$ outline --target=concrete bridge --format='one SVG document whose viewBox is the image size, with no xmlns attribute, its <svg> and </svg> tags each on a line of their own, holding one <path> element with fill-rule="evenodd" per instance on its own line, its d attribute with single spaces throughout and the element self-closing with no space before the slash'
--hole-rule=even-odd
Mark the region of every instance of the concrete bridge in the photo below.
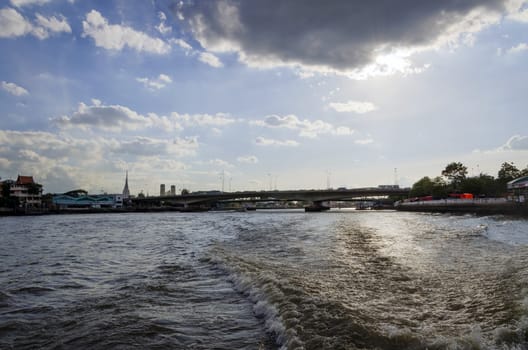
<svg viewBox="0 0 528 350">
<path fill-rule="evenodd" d="M 197 192 L 183 195 L 134 198 L 132 200 L 133 204 L 140 207 L 146 207 L 160 205 L 167 205 L 185 208 L 201 208 L 206 209 L 214 207 L 218 202 L 230 200 L 250 202 L 266 200 L 269 201 L 302 201 L 311 203 L 306 210 L 318 211 L 328 209 L 322 203 L 330 201 L 355 200 L 361 200 L 391 196 L 408 196 L 410 188 L 400 188 L 396 186 L 380 186 L 375 187 L 348 189 L 305 190 L 265 191 L 257 191 L 223 192 L 219 191 Z"/>
</svg>

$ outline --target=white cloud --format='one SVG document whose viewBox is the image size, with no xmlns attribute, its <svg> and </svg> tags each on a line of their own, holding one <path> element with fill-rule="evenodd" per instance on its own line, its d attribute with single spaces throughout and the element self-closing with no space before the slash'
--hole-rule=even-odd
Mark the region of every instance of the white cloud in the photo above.
<svg viewBox="0 0 528 350">
<path fill-rule="evenodd" d="M 27 95 L 28 91 L 24 88 L 13 83 L 2 81 L 1 84 L 2 89 L 3 89 L 13 95 L 18 96 Z"/>
<path fill-rule="evenodd" d="M 36 15 L 37 21 L 41 28 L 43 28 L 45 33 L 46 37 L 49 35 L 48 32 L 58 33 L 62 32 L 71 33 L 72 31 L 70 26 L 64 16 L 59 16 L 59 18 L 53 16 L 48 18 L 45 17 L 37 13 Z"/>
<path fill-rule="evenodd" d="M 170 83 L 172 82 L 172 78 L 171 80 L 170 76 L 164 74 L 160 74 L 158 78 L 159 80 L 164 82 L 166 83 Z"/>
<path fill-rule="evenodd" d="M 300 131 L 299 136 L 313 138 L 317 137 L 320 134 L 329 134 L 343 136 L 352 134 L 353 130 L 347 127 L 343 126 L 337 127 L 337 128 L 330 124 L 321 120 L 317 120 L 312 122 L 305 120 L 300 123 Z"/>
<path fill-rule="evenodd" d="M 164 23 L 160 23 L 156 28 L 160 33 L 165 35 L 170 33 L 171 31 L 172 33 L 172 27 L 168 26 L 167 27 Z"/>
<path fill-rule="evenodd" d="M 173 176 L 175 171 L 187 170 L 188 166 L 186 164 L 180 161 L 171 159 L 160 159 L 156 157 L 144 157 L 141 162 L 136 162 L 134 165 L 134 171 L 140 171 L 147 174 L 151 172 L 153 168 L 159 171 L 169 171 Z"/>
<path fill-rule="evenodd" d="M 226 161 L 221 159 L 213 159 L 208 162 L 209 165 L 212 165 L 216 167 L 225 168 L 230 168 L 234 167 L 233 165 Z"/>
<path fill-rule="evenodd" d="M 250 164 L 254 164 L 258 163 L 258 159 L 257 157 L 252 155 L 247 155 L 249 156 L 241 156 L 237 158 L 237 161 L 241 163 Z"/>
<path fill-rule="evenodd" d="M 508 16 L 509 19 L 520 22 L 527 23 L 528 23 L 528 9 L 524 9 L 520 8 L 519 11 L 514 12 Z"/>
<path fill-rule="evenodd" d="M 228 125 L 236 122 L 236 120 L 225 114 L 219 113 L 214 115 L 204 114 L 180 114 L 176 112 L 172 112 L 169 116 L 161 116 L 155 113 L 151 113 L 141 114 L 125 106 L 117 105 L 105 105 L 100 101 L 96 99 L 92 99 L 92 105 L 88 105 L 84 103 L 80 103 L 76 111 L 69 115 L 52 118 L 52 122 L 64 129 L 76 127 L 82 129 L 97 129 L 116 132 L 124 130 L 140 130 L 146 128 L 157 128 L 166 131 L 177 131 L 182 130 L 184 126 L 189 127 L 205 127 L 210 126 L 219 127 Z M 170 77 L 161 74 L 158 80 L 166 82 L 170 80 Z"/>
<path fill-rule="evenodd" d="M 519 43 L 517 46 L 513 47 L 508 50 L 508 53 L 519 53 L 528 50 L 528 44 L 524 43 Z"/>
<path fill-rule="evenodd" d="M 2 169 L 5 173 L 18 174 L 23 173 L 33 175 L 38 182 L 46 180 L 47 185 L 51 186 L 55 184 L 63 191 L 74 188 L 76 183 L 84 175 L 77 166 L 95 167 L 102 163 L 104 151 L 107 142 L 100 139 L 85 140 L 74 138 L 70 138 L 45 132 L 29 132 L 0 130 L 0 144 L 4 145 L 0 149 L 0 158 L 9 159 L 8 167 Z M 49 187 L 44 190 L 50 191 Z"/>
<path fill-rule="evenodd" d="M 346 126 L 337 126 L 331 133 L 340 136 L 347 136 L 351 135 L 355 133 L 354 129 L 351 128 Z"/>
<path fill-rule="evenodd" d="M 102 16 L 98 11 L 92 10 L 86 16 L 86 20 L 83 21 L 83 37 L 90 37 L 95 41 L 95 45 L 110 50 L 114 50 L 121 51 L 125 46 L 140 52 L 147 52 L 157 54 L 167 54 L 170 50 L 170 45 L 158 38 L 154 38 L 142 32 L 138 31 L 126 26 L 109 24 L 107 19 Z"/>
<path fill-rule="evenodd" d="M 234 123 L 237 121 L 228 115 L 221 113 L 217 113 L 216 115 L 204 114 L 197 114 L 193 115 L 185 114 L 180 114 L 176 112 L 171 113 L 171 118 L 187 126 L 223 126 Z"/>
<path fill-rule="evenodd" d="M 262 137 L 257 137 L 255 141 L 256 144 L 260 146 L 283 146 L 294 147 L 299 146 L 299 142 L 292 140 L 282 140 L 270 139 Z"/>
<path fill-rule="evenodd" d="M 0 37 L 7 38 L 17 37 L 25 35 L 29 33 L 34 29 L 31 23 L 27 21 L 24 17 L 15 10 L 10 8 L 0 9 Z"/>
<path fill-rule="evenodd" d="M 43 5 L 50 2 L 52 0 L 12 0 L 10 1 L 13 6 L 20 7 L 31 5 Z"/>
<path fill-rule="evenodd" d="M 498 149 L 500 150 L 509 151 L 528 150 L 528 136 L 514 135 L 502 146 Z"/>
<path fill-rule="evenodd" d="M 199 61 L 200 61 L 213 67 L 218 68 L 223 67 L 223 63 L 220 61 L 218 57 L 211 53 L 207 52 L 201 52 L 199 55 Z"/>
<path fill-rule="evenodd" d="M 158 77 L 154 78 L 136 78 L 137 81 L 143 83 L 145 87 L 151 90 L 161 89 L 162 88 L 166 87 L 166 85 L 172 82 L 172 80 L 169 76 L 164 74 L 160 74 Z"/>
<path fill-rule="evenodd" d="M 168 26 L 166 26 L 165 22 L 167 18 L 164 12 L 160 12 L 159 11 L 158 16 L 160 20 L 160 24 L 155 28 L 162 34 L 164 34 L 164 35 L 169 33 L 172 32 L 172 27 Z"/>
<path fill-rule="evenodd" d="M 135 139 L 117 142 L 111 150 L 117 153 L 150 157 L 154 156 L 158 157 L 163 156 L 177 156 L 181 157 L 186 156 L 195 155 L 196 151 L 199 147 L 199 143 L 197 137 L 177 138 L 173 140 L 161 139 L 157 139 L 146 137 L 135 137 Z"/>
<path fill-rule="evenodd" d="M 329 107 L 338 112 L 352 112 L 356 113 L 361 114 L 367 113 L 378 109 L 378 107 L 371 102 L 361 101 L 355 101 L 351 100 L 343 103 L 333 102 L 328 104 L 328 108 Z"/>
<path fill-rule="evenodd" d="M 190 52 L 193 50 L 191 45 L 181 39 L 173 39 L 175 38 L 171 39 L 170 38 L 169 42 L 178 46 L 185 50 L 185 51 Z"/>
<path fill-rule="evenodd" d="M 201 52 L 197 50 L 194 50 L 192 46 L 184 40 L 180 39 L 171 38 L 169 41 L 170 44 L 176 45 L 185 51 L 186 55 L 189 55 L 194 57 L 198 57 L 199 61 L 208 65 L 216 68 L 220 68 L 224 66 L 220 59 L 212 53 L 208 52 Z"/>
<path fill-rule="evenodd" d="M 351 135 L 354 131 L 348 127 L 344 126 L 336 127 L 329 123 L 319 120 L 312 121 L 306 120 L 300 120 L 297 116 L 293 115 L 280 116 L 274 115 L 269 115 L 262 120 L 250 122 L 254 125 L 276 128 L 285 128 L 298 131 L 300 136 L 314 138 L 321 134 L 342 135 Z"/>
<path fill-rule="evenodd" d="M 371 138 L 367 138 L 365 139 L 359 139 L 354 141 L 355 144 L 361 145 L 365 145 L 373 143 L 375 141 Z"/>
<path fill-rule="evenodd" d="M 0 147 L 0 155 L 12 160 L 17 160 L 17 154 L 26 154 L 39 152 L 45 157 L 57 160 L 64 159 L 80 150 L 88 150 L 92 145 L 90 141 L 84 142 L 64 137 L 59 137 L 51 133 L 43 132 L 26 132 L 20 131 L 0 130 L 0 143 L 4 147 Z M 96 151 L 97 147 L 93 149 Z"/>
<path fill-rule="evenodd" d="M 64 32 L 71 33 L 71 29 L 65 17 L 61 15 L 58 17 L 45 17 L 40 14 L 36 13 L 36 23 L 34 24 L 27 20 L 19 13 L 14 9 L 6 8 L 0 10 L 0 37 L 11 38 L 30 34 L 42 40 L 48 38 L 51 34 Z"/>
<path fill-rule="evenodd" d="M 169 131 L 177 130 L 181 130 L 182 126 L 173 117 L 159 116 L 154 113 L 149 113 L 145 116 L 138 113 L 125 106 L 117 105 L 102 105 L 99 100 L 92 100 L 93 105 L 89 106 L 81 102 L 78 108 L 71 116 L 62 116 L 57 118 L 53 118 L 52 121 L 62 128 L 78 127 L 84 129 L 97 128 L 110 131 L 135 130 L 146 128 L 158 128 Z"/>
<path fill-rule="evenodd" d="M 159 176 L 174 176 L 175 172 L 184 169 L 185 165 L 174 158 L 181 157 L 195 156 L 199 148 L 199 143 L 196 137 L 170 139 L 162 139 L 139 137 L 121 140 L 113 138 L 94 137 L 86 139 L 79 137 L 70 137 L 64 134 L 56 134 L 45 132 L 31 132 L 0 130 L 0 165 L 4 176 L 19 174 L 27 174 L 35 176 L 36 180 L 44 184 L 46 192 L 63 192 L 76 188 L 83 188 L 99 192 L 101 188 L 109 189 L 108 186 L 114 186 L 112 191 L 120 192 L 123 185 L 123 170 L 127 168 L 134 171 L 135 176 L 144 176 L 143 184 Z"/>
</svg>

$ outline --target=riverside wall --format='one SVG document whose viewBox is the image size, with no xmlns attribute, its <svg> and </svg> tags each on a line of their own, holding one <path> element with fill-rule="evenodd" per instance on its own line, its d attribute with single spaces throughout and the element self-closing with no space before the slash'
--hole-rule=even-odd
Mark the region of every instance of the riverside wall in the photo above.
<svg viewBox="0 0 528 350">
<path fill-rule="evenodd" d="M 399 203 L 395 203 L 395 209 L 401 211 L 427 212 L 450 213 L 461 213 L 459 214 L 471 213 L 479 215 L 515 215 L 528 217 L 528 203 L 524 202 L 520 203 L 520 202 L 509 201 L 502 199 L 483 199 L 455 200 L 449 199 L 447 200 L 421 201 L 417 202 Z"/>
</svg>

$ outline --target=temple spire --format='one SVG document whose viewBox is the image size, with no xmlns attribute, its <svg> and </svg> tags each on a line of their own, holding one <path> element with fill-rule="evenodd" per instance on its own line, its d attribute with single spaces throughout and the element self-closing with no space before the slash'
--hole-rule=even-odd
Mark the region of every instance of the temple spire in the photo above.
<svg viewBox="0 0 528 350">
<path fill-rule="evenodd" d="M 123 192 L 122 194 L 124 199 L 129 198 L 130 194 L 128 184 L 128 171 L 127 169 L 126 174 L 125 184 L 124 187 Z"/>
</svg>

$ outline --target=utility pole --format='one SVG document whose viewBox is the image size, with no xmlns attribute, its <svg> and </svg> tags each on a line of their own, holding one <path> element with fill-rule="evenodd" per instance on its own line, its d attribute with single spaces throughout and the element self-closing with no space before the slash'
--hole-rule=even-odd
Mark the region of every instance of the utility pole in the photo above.
<svg viewBox="0 0 528 350">
<path fill-rule="evenodd" d="M 394 168 L 394 185 L 397 186 L 398 186 L 398 179 L 397 168 Z"/>
<path fill-rule="evenodd" d="M 224 192 L 225 182 L 225 170 L 222 170 L 222 192 Z"/>
</svg>

